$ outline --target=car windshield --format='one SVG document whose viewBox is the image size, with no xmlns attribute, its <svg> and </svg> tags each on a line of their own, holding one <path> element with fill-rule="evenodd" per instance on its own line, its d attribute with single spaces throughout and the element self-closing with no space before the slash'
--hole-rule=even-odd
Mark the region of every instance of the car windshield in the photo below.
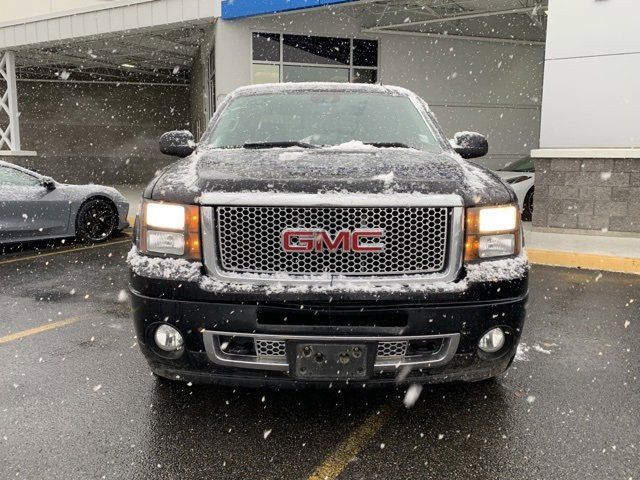
<svg viewBox="0 0 640 480">
<path fill-rule="evenodd" d="M 501 170 L 505 171 L 524 172 L 535 172 L 534 163 L 533 159 L 529 156 L 526 156 L 506 166 Z"/>
<path fill-rule="evenodd" d="M 409 97 L 380 94 L 345 92 L 303 92 L 299 93 L 242 96 L 235 99 L 223 110 L 214 128 L 205 134 L 199 146 L 214 148 L 240 148 L 244 146 L 300 146 L 304 147 L 340 145 L 354 140 L 378 146 L 407 147 L 431 151 L 441 151 L 442 147 L 435 133 Z"/>
</svg>

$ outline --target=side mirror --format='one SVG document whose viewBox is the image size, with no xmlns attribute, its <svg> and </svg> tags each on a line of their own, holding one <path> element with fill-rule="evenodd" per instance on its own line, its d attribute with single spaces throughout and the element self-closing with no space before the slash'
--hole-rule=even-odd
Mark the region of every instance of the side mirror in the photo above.
<svg viewBox="0 0 640 480">
<path fill-rule="evenodd" d="M 196 147 L 196 144 L 193 136 L 191 132 L 184 130 L 177 130 L 164 133 L 160 139 L 160 151 L 164 154 L 183 158 L 192 154 Z"/>
<path fill-rule="evenodd" d="M 467 159 L 482 157 L 488 153 L 488 141 L 484 135 L 474 132 L 459 132 L 454 135 L 454 139 L 449 141 L 454 149 L 462 158 Z"/>
<path fill-rule="evenodd" d="M 56 184 L 52 177 L 43 177 L 40 182 L 43 187 L 50 191 L 55 189 L 56 188 Z"/>
</svg>

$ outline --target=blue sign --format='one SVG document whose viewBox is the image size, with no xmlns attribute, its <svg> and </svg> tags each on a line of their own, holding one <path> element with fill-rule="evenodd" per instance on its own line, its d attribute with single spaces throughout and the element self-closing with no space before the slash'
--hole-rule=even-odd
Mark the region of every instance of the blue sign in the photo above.
<svg viewBox="0 0 640 480">
<path fill-rule="evenodd" d="M 356 0 L 222 0 L 222 18 L 227 20 L 289 11 L 351 2 Z"/>
</svg>

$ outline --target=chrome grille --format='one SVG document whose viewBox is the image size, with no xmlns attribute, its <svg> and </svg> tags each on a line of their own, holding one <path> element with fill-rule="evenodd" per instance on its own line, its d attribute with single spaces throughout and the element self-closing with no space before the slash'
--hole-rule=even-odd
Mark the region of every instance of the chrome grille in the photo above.
<svg viewBox="0 0 640 480">
<path fill-rule="evenodd" d="M 273 340 L 255 339 L 255 348 L 257 356 L 262 357 L 281 357 L 286 356 L 286 345 L 285 341 L 277 340 Z"/>
<path fill-rule="evenodd" d="M 377 349 L 377 357 L 400 357 L 405 355 L 408 347 L 408 342 L 404 341 L 400 341 L 396 342 L 379 342 Z"/>
<path fill-rule="evenodd" d="M 215 209 L 216 213 L 218 253 L 222 270 L 234 272 L 305 274 L 320 274 L 325 273 L 350 275 L 411 274 L 441 272 L 446 266 L 447 241 L 450 209 L 445 207 L 331 207 L 326 208 L 304 207 L 280 207 L 220 206 Z M 340 250 L 335 252 L 285 252 L 280 244 L 283 230 L 296 229 L 321 229 L 333 236 L 344 229 L 383 229 L 384 234 L 381 240 L 386 248 L 381 252 L 348 252 Z"/>
</svg>

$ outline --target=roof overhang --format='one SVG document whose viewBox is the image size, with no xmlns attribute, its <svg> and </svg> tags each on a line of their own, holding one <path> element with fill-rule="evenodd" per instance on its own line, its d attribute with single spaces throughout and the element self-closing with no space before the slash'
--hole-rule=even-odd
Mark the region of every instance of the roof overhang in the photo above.
<svg viewBox="0 0 640 480">
<path fill-rule="evenodd" d="M 213 24 L 219 13 L 219 3 L 213 0 L 194 1 L 190 0 L 116 0 L 98 8 L 67 11 L 44 17 L 37 17 L 0 26 L 0 51 L 14 51 L 18 80 L 135 82 L 133 83 L 164 83 L 174 85 L 188 85 L 189 72 L 203 42 L 211 37 Z"/>
</svg>

